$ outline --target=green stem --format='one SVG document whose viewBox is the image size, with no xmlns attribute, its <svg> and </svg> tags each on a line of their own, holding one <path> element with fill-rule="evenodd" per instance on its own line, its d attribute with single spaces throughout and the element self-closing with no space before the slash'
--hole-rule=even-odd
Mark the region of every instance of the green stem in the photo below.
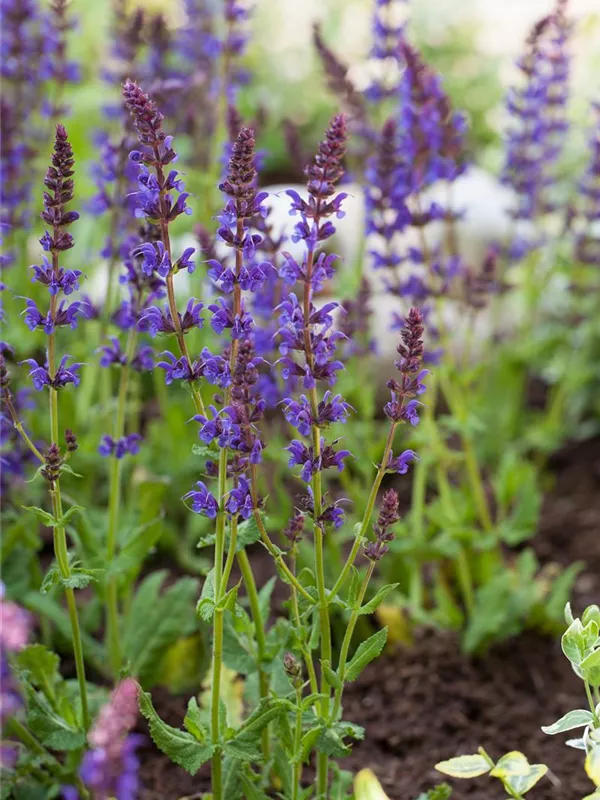
<svg viewBox="0 0 600 800">
<path fill-rule="evenodd" d="M 68 586 L 64 586 L 71 626 L 74 656 L 81 703 L 83 728 L 87 731 L 90 725 L 87 694 L 87 689 L 81 636 L 74 590 Z M 67 582 L 71 576 L 65 527 L 57 524 L 53 529 L 53 536 L 55 556 L 63 581 Z M 59 440 L 58 399 L 58 393 L 54 387 L 50 385 L 49 394 L 49 407 L 51 438 L 52 443 L 57 444 Z M 63 515 L 60 482 L 58 478 L 50 484 L 50 491 L 53 513 L 56 520 L 61 519 Z M 48 368 L 50 375 L 54 378 L 56 370 L 55 335 L 53 331 L 48 337 Z M 53 295 L 50 302 L 50 315 L 53 321 L 56 315 L 57 295 Z M 58 274 L 59 265 L 57 253 L 53 253 L 53 271 Z M 55 228 L 55 238 L 57 233 Z"/>
<path fill-rule="evenodd" d="M 296 587 L 292 584 L 290 587 L 291 594 L 292 610 L 294 621 L 300 642 L 300 647 L 309 676 L 311 688 L 311 692 L 318 693 L 318 683 L 311 652 L 304 639 L 300 639 L 300 633 L 302 626 L 300 616 L 298 599 Z M 290 554 L 290 568 L 293 574 L 296 575 L 296 546 L 295 544 Z"/>
<path fill-rule="evenodd" d="M 475 449 L 471 436 L 463 429 L 461 433 L 461 439 L 466 470 L 468 479 L 480 522 L 486 532 L 490 532 L 494 529 Z M 442 387 L 451 411 L 457 420 L 465 423 L 467 416 L 466 406 L 460 388 L 452 384 L 448 375 L 442 369 Z"/>
<path fill-rule="evenodd" d="M 213 800 L 223 800 L 222 771 L 222 753 L 219 742 L 220 738 L 220 694 L 223 646 L 224 614 L 223 610 L 215 610 L 214 618 L 213 637 L 212 668 L 211 703 L 211 742 L 216 749 L 211 760 L 211 786 Z"/>
<path fill-rule="evenodd" d="M 301 584 L 290 570 L 284 559 L 282 554 L 271 540 L 267 532 L 258 508 L 254 508 L 253 512 L 255 520 L 260 532 L 262 541 L 278 566 L 287 579 L 296 589 L 311 605 L 316 604 L 314 600 Z"/>
<path fill-rule="evenodd" d="M 348 654 L 354 632 L 359 616 L 359 612 L 364 600 L 365 595 L 375 567 L 375 561 L 370 561 L 347 626 L 341 648 L 340 653 L 337 673 L 341 683 L 340 688 L 335 690 L 334 705 L 330 721 L 334 722 L 340 713 L 346 667 Z"/>
<path fill-rule="evenodd" d="M 119 628 L 118 589 L 117 576 L 113 574 L 109 577 L 106 588 L 106 645 L 111 669 L 116 678 L 122 663 Z M 122 460 L 112 455 L 109 483 L 109 515 L 106 550 L 107 566 L 112 566 L 116 552 L 122 489 Z M 137 331 L 133 328 L 129 333 L 126 348 L 126 362 L 121 368 L 117 406 L 113 437 L 115 441 L 123 437 L 125 432 L 127 401 L 130 371 L 130 364 L 134 357 L 138 336 Z"/>
<path fill-rule="evenodd" d="M 600 725 L 600 721 L 596 713 L 596 704 L 593 697 L 589 682 L 586 680 L 584 683 L 586 694 L 588 700 L 589 706 L 593 716 L 594 727 L 598 727 Z"/>
<path fill-rule="evenodd" d="M 266 661 L 266 640 L 264 627 L 256 584 L 248 556 L 244 548 L 237 555 L 237 559 L 248 596 L 251 614 L 254 624 L 258 655 L 259 688 L 261 700 L 269 697 L 269 677 L 264 668 Z M 266 763 L 270 757 L 270 737 L 269 726 L 266 726 L 261 733 L 262 751 Z"/>
<path fill-rule="evenodd" d="M 382 461 L 375 476 L 367 502 L 367 506 L 352 548 L 342 571 L 330 593 L 330 597 L 335 597 L 346 581 L 362 544 L 372 517 L 373 511 L 381 483 L 386 472 L 386 468 L 392 449 L 398 423 L 395 422 L 391 425 L 385 445 Z"/>
<path fill-rule="evenodd" d="M 301 796 L 301 783 L 303 767 L 302 761 L 299 756 L 301 750 L 302 736 L 302 683 L 296 686 L 296 702 L 297 704 L 294 737 L 294 749 L 293 747 L 294 757 L 298 759 L 294 764 L 292 770 L 292 800 L 299 800 Z"/>
</svg>

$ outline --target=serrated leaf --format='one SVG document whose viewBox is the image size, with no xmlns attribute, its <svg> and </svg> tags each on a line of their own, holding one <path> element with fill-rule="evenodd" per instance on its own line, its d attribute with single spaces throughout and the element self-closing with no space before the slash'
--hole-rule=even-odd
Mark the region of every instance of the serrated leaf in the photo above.
<svg viewBox="0 0 600 800">
<path fill-rule="evenodd" d="M 489 773 L 492 767 L 482 755 L 478 754 L 460 756 L 441 762 L 435 765 L 435 769 L 449 776 L 459 778 L 474 778 Z"/>
<path fill-rule="evenodd" d="M 252 544 L 261 540 L 261 534 L 258 525 L 254 516 L 252 516 L 248 519 L 243 521 L 238 525 L 236 545 L 236 552 L 239 552 Z"/>
<path fill-rule="evenodd" d="M 547 726 L 542 726 L 541 729 L 545 734 L 553 735 L 588 725 L 593 721 L 593 715 L 589 710 L 581 709 L 576 709 L 569 712 L 551 725 Z"/>
<path fill-rule="evenodd" d="M 206 743 L 209 737 L 209 733 L 202 721 L 201 712 L 195 697 L 191 697 L 188 703 L 187 710 L 183 723 L 187 731 L 193 735 L 195 739 L 201 743 Z"/>
<path fill-rule="evenodd" d="M 123 651 L 130 664 L 131 672 L 145 685 L 151 685 L 160 671 L 162 658 L 170 646 L 180 638 L 190 635 L 197 627 L 194 609 L 198 588 L 197 580 L 183 577 L 161 594 L 161 588 L 167 574 L 164 570 L 153 573 L 143 580 L 137 590 L 127 616 L 123 638 Z"/>
<path fill-rule="evenodd" d="M 341 721 L 334 724 L 333 728 L 341 737 L 349 737 L 357 741 L 362 741 L 365 737 L 365 730 L 361 725 L 346 721 Z"/>
<path fill-rule="evenodd" d="M 255 660 L 250 651 L 250 647 L 246 637 L 238 631 L 230 615 L 227 615 L 224 620 L 223 655 L 223 661 L 226 666 L 236 672 L 244 675 L 251 674 L 256 668 Z"/>
<path fill-rule="evenodd" d="M 225 743 L 223 750 L 226 755 L 239 761 L 254 763 L 260 763 L 262 760 L 262 755 L 255 742 L 247 739 L 236 738 Z"/>
<path fill-rule="evenodd" d="M 53 709 L 46 698 L 30 689 L 27 693 L 27 725 L 35 734 L 41 743 L 53 749 L 70 751 L 78 749 L 85 744 L 86 736 L 83 730 L 69 723 Z"/>
<path fill-rule="evenodd" d="M 387 640 L 387 628 L 383 628 L 360 644 L 354 656 L 347 666 L 345 673 L 345 680 L 349 682 L 356 680 L 364 668 L 372 661 L 379 656 L 383 649 Z"/>
<path fill-rule="evenodd" d="M 318 752 L 323 753 L 336 758 L 343 757 L 347 755 L 351 752 L 351 748 L 345 744 L 340 734 L 337 730 L 330 728 L 324 728 L 321 732 L 316 743 L 316 748 Z"/>
<path fill-rule="evenodd" d="M 70 574 L 68 578 L 63 577 L 57 565 L 53 564 L 49 569 L 45 576 L 40 589 L 41 594 L 46 594 L 50 589 L 56 585 L 74 589 L 80 589 L 84 588 L 93 582 L 97 582 L 104 570 L 98 569 L 87 569 L 75 566 L 70 566 Z"/>
<path fill-rule="evenodd" d="M 393 584 L 389 584 L 384 586 L 379 589 L 373 598 L 360 608 L 359 615 L 372 614 L 392 591 L 394 591 L 399 586 L 398 582 Z"/>
<path fill-rule="evenodd" d="M 142 715 L 147 719 L 151 736 L 156 746 L 174 762 L 183 768 L 191 775 L 195 775 L 202 765 L 211 758 L 214 748 L 210 743 L 201 743 L 190 733 L 166 724 L 158 715 L 153 706 L 150 694 L 145 692 L 139 692 L 139 705 Z"/>
</svg>

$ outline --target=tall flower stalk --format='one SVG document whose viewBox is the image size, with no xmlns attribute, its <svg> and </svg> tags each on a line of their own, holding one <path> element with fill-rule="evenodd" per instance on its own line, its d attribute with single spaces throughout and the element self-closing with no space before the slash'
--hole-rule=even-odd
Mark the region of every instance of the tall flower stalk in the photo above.
<svg viewBox="0 0 600 800">
<path fill-rule="evenodd" d="M 30 329 L 43 329 L 47 337 L 47 362 L 42 367 L 33 359 L 26 360 L 31 368 L 30 374 L 35 388 L 39 391 L 48 386 L 49 393 L 50 444 L 45 453 L 41 474 L 48 482 L 54 520 L 53 531 L 55 557 L 63 583 L 71 625 L 76 669 L 80 692 L 83 724 L 86 730 L 89 726 L 89 716 L 83 651 L 74 590 L 70 584 L 71 572 L 65 528 L 65 517 L 60 486 L 60 475 L 66 459 L 60 448 L 58 392 L 70 383 L 79 384 L 79 364 L 67 365 L 69 356 L 65 355 L 58 361 L 56 342 L 56 332 L 59 327 L 76 327 L 80 316 L 85 314 L 85 305 L 78 301 L 60 300 L 61 296 L 68 296 L 77 288 L 81 271 L 62 268 L 59 262 L 61 254 L 73 247 L 73 238 L 67 229 L 80 215 L 66 208 L 73 198 L 73 153 L 65 127 L 59 124 L 56 129 L 52 162 L 45 176 L 44 208 L 41 217 L 49 227 L 40 241 L 45 252 L 49 254 L 50 261 L 44 256 L 43 266 L 33 266 L 35 280 L 48 288 L 50 296 L 49 312 L 42 314 L 33 300 L 28 300 L 24 319 Z M 68 454 L 70 445 L 67 440 L 66 449 Z"/>
</svg>

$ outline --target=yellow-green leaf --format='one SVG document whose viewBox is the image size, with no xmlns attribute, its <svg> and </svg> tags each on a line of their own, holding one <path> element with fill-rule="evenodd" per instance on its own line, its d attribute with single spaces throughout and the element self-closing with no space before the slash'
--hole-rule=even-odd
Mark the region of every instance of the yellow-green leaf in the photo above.
<svg viewBox="0 0 600 800">
<path fill-rule="evenodd" d="M 384 791 L 380 783 L 374 773 L 369 769 L 363 769 L 355 776 L 354 785 L 354 794 L 355 800 L 390 800 L 388 796 Z"/>
<path fill-rule="evenodd" d="M 524 754 L 518 751 L 511 751 L 500 758 L 493 769 L 491 770 L 490 775 L 501 779 L 505 779 L 511 776 L 528 775 L 530 768 L 529 762 Z"/>
<path fill-rule="evenodd" d="M 595 746 L 587 755 L 585 763 L 585 770 L 588 776 L 596 786 L 600 786 L 600 746 Z"/>
<path fill-rule="evenodd" d="M 482 755 L 476 754 L 456 757 L 439 763 L 435 765 L 435 769 L 449 776 L 464 779 L 477 777 L 486 774 L 490 771 L 491 765 Z"/>
<path fill-rule="evenodd" d="M 548 771 L 548 767 L 543 764 L 534 764 L 529 766 L 529 770 L 527 774 L 521 775 L 511 775 L 504 781 L 504 784 L 514 790 L 517 794 L 522 795 L 528 792 Z"/>
</svg>

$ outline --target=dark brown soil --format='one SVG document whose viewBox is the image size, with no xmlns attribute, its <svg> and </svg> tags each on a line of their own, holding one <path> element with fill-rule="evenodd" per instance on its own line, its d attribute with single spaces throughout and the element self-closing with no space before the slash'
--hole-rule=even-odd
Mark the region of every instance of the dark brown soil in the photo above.
<svg viewBox="0 0 600 800">
<path fill-rule="evenodd" d="M 475 752 L 480 744 L 495 758 L 512 749 L 522 750 L 532 762 L 546 762 L 553 772 L 531 791 L 535 800 L 579 800 L 593 789 L 583 770 L 582 753 L 564 746 L 566 736 L 550 737 L 542 733 L 539 725 L 551 723 L 571 708 L 582 707 L 582 689 L 561 652 L 558 642 L 529 633 L 496 648 L 484 658 L 474 659 L 461 655 L 456 637 L 423 632 L 411 649 L 402 649 L 375 662 L 345 694 L 345 717 L 366 727 L 366 738 L 342 764 L 353 772 L 366 766 L 374 770 L 391 800 L 410 800 L 443 778 L 432 767 L 438 761 L 463 753 Z M 600 598 L 600 438 L 570 447 L 553 458 L 550 466 L 553 478 L 544 503 L 540 532 L 534 543 L 541 562 L 567 564 L 581 560 L 587 564 L 577 582 L 573 600 L 576 611 Z M 208 769 L 192 778 L 148 746 L 142 766 L 143 800 L 168 800 L 209 790 Z M 455 797 L 473 800 L 501 800 L 506 795 L 493 779 L 482 778 L 470 781 L 454 781 Z M 158 712 L 170 723 L 178 726 L 185 713 L 186 700 L 158 691 L 153 693 Z"/>
</svg>

